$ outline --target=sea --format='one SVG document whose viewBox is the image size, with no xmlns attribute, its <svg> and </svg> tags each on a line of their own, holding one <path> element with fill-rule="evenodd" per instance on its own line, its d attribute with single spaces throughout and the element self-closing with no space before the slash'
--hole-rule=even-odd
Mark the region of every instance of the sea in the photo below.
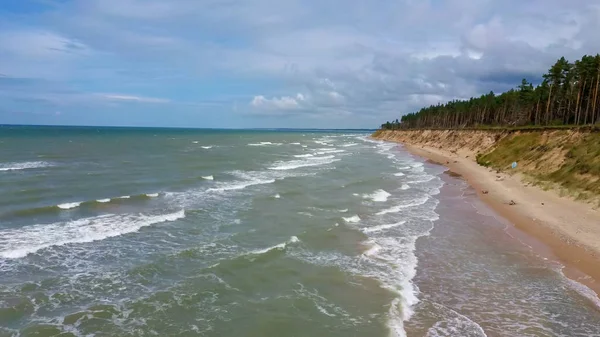
<svg viewBox="0 0 600 337">
<path fill-rule="evenodd" d="M 467 336 L 600 336 L 600 302 L 594 292 L 563 275 L 561 264 L 538 253 L 507 228 L 512 227 L 487 208 L 461 178 L 447 173 L 444 167 L 409 154 L 401 145 L 370 139 L 367 131 L 303 130 L 224 130 L 133 128 L 2 126 L 0 130 L 0 336 L 296 336 Z"/>
</svg>

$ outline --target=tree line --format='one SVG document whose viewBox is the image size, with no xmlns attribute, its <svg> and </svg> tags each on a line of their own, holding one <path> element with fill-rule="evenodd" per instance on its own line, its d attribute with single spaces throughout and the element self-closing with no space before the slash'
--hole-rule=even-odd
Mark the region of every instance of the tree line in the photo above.
<svg viewBox="0 0 600 337">
<path fill-rule="evenodd" d="M 600 53 L 595 56 L 585 56 L 580 60 L 571 63 L 562 56 L 543 76 L 543 81 L 536 86 L 524 79 L 518 87 L 498 95 L 491 91 L 487 94 L 465 100 L 456 100 L 423 108 L 419 112 L 409 113 L 394 121 L 382 124 L 382 129 L 435 128 L 469 128 L 481 126 L 498 126 L 505 127 L 528 126 L 582 125 L 600 123 Z"/>
</svg>

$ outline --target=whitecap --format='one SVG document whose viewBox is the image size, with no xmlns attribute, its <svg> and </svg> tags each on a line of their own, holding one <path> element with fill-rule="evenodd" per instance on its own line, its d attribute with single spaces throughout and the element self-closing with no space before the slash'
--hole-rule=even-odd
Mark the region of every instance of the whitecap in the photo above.
<svg viewBox="0 0 600 337">
<path fill-rule="evenodd" d="M 203 179 L 208 180 L 214 180 L 214 177 L 211 175 L 207 176 L 202 176 Z"/>
<path fill-rule="evenodd" d="M 400 176 L 398 177 L 402 176 L 405 176 L 405 174 L 401 172 L 397 172 L 399 173 L 395 173 L 394 176 Z"/>
<path fill-rule="evenodd" d="M 391 194 L 386 191 L 382 189 L 378 189 L 371 194 L 367 194 L 363 195 L 363 198 L 368 199 L 370 199 L 376 202 L 385 202 Z"/>
<path fill-rule="evenodd" d="M 64 210 L 75 208 L 81 205 L 82 202 L 72 202 L 68 203 L 65 203 L 57 205 L 57 207 L 61 209 L 66 209 Z"/>
<path fill-rule="evenodd" d="M 159 195 L 159 193 L 148 193 L 144 195 L 146 195 L 146 196 L 151 198 L 158 197 Z"/>
<path fill-rule="evenodd" d="M 201 148 L 206 149 L 210 149 L 214 147 L 212 146 L 201 146 Z"/>
<path fill-rule="evenodd" d="M 401 225 L 405 223 L 406 223 L 406 221 L 402 221 L 397 223 L 391 224 L 386 224 L 369 227 L 364 228 L 361 230 L 365 233 L 370 233 L 383 231 L 387 229 L 393 228 Z"/>
<path fill-rule="evenodd" d="M 299 158 L 304 158 L 313 157 L 313 154 L 303 154 L 301 155 L 294 155 L 294 157 Z"/>
<path fill-rule="evenodd" d="M 343 220 L 348 223 L 357 223 L 361 221 L 361 218 L 357 215 L 355 215 L 351 217 L 343 217 Z"/>
<path fill-rule="evenodd" d="M 309 158 L 309 160 L 297 160 L 285 162 L 280 162 L 274 164 L 276 165 L 268 168 L 271 170 L 290 170 L 299 168 L 303 167 L 318 166 L 330 164 L 337 161 L 340 161 L 340 159 L 335 159 L 331 157 L 323 157 L 319 158 Z"/>
<path fill-rule="evenodd" d="M 277 194 L 272 197 L 276 199 L 278 199 L 282 197 L 278 194 Z"/>
<path fill-rule="evenodd" d="M 240 190 L 250 186 L 274 183 L 277 180 L 273 179 L 255 179 L 247 181 L 230 183 L 225 183 L 215 188 L 210 188 L 206 191 L 211 192 L 222 192 L 234 190 Z"/>
<path fill-rule="evenodd" d="M 158 223 L 177 220 L 185 217 L 184 209 L 174 213 L 155 215 L 148 215 L 132 214 L 116 215 L 110 214 L 64 222 L 49 224 L 41 224 L 0 231 L 0 257 L 8 259 L 21 258 L 45 248 L 56 246 L 61 246 L 66 244 L 87 243 L 138 231 L 140 228 Z"/>
<path fill-rule="evenodd" d="M 36 161 L 34 162 L 9 163 L 1 164 L 0 165 L 0 171 L 10 171 L 17 170 L 31 169 L 49 167 L 53 166 L 50 163 L 42 161 Z"/>
<path fill-rule="evenodd" d="M 117 197 L 120 199 L 129 199 L 132 197 L 128 195 L 124 195 L 124 196 Z"/>
<path fill-rule="evenodd" d="M 384 215 L 390 213 L 396 213 L 405 208 L 407 208 L 422 205 L 430 198 L 427 197 L 423 197 L 414 200 L 405 204 L 394 206 L 390 208 L 381 211 L 375 214 L 380 215 Z"/>
<path fill-rule="evenodd" d="M 399 188 L 402 190 L 406 190 L 411 188 L 410 187 L 408 184 L 401 184 L 403 185 Z"/>
<path fill-rule="evenodd" d="M 103 199 L 97 199 L 96 201 L 100 203 L 107 203 L 111 201 L 111 199 L 110 198 L 107 198 Z"/>
<path fill-rule="evenodd" d="M 348 211 L 348 209 L 342 209 L 338 211 L 342 213 L 347 213 Z"/>
<path fill-rule="evenodd" d="M 286 242 L 281 243 L 267 248 L 251 251 L 250 254 L 257 255 L 263 254 L 273 250 L 283 250 L 288 246 L 286 245 L 300 242 L 300 240 L 295 236 L 291 236 L 289 240 Z"/>
<path fill-rule="evenodd" d="M 198 144 L 200 142 L 196 141 L 193 141 L 194 144 Z"/>
</svg>

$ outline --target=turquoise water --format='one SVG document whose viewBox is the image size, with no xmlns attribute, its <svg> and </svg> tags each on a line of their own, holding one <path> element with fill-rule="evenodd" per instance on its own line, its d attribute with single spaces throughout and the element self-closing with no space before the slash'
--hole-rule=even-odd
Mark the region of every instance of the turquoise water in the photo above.
<svg viewBox="0 0 600 337">
<path fill-rule="evenodd" d="M 543 260 L 513 240 L 485 242 L 482 229 L 496 236 L 505 234 L 494 218 L 475 211 L 465 193 L 469 189 L 462 181 L 443 175 L 443 169 L 408 154 L 398 145 L 370 140 L 363 132 L 179 130 L 168 129 L 24 127 L 2 127 L 0 137 L 0 336 L 485 336 L 599 336 L 600 316 L 592 296 L 562 276 L 559 266 Z"/>
</svg>

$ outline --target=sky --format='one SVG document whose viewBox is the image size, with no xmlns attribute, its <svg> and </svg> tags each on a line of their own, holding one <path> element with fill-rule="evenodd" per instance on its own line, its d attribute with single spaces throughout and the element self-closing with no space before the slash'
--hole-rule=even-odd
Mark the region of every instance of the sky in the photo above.
<svg viewBox="0 0 600 337">
<path fill-rule="evenodd" d="M 594 0 L 196 0 L 0 0 L 0 124 L 148 126 L 224 128 L 373 128 L 427 105 L 513 88 L 524 78 L 538 83 L 543 73 L 561 56 L 574 60 L 600 51 L 600 2 Z"/>
</svg>

